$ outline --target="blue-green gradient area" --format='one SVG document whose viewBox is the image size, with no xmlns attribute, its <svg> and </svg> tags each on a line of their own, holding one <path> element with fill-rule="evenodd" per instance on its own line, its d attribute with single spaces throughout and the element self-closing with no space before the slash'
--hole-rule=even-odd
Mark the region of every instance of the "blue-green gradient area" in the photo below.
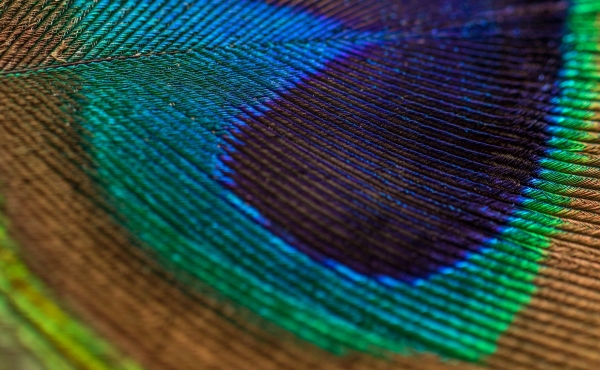
<svg viewBox="0 0 600 370">
<path fill-rule="evenodd" d="M 327 62 L 357 50 L 370 35 L 341 31 L 341 25 L 284 8 L 252 3 L 240 10 L 243 18 L 228 19 L 220 26 L 211 22 L 213 42 L 199 41 L 206 33 L 202 19 L 209 19 L 208 14 L 183 25 L 174 20 L 154 25 L 156 29 L 174 30 L 173 39 L 181 27 L 186 50 L 173 51 L 162 44 L 147 45 L 152 55 L 138 55 L 138 46 L 105 44 L 103 48 L 129 57 L 125 59 L 78 65 L 70 69 L 83 79 L 84 106 L 79 120 L 86 133 L 87 146 L 96 166 L 93 175 L 115 211 L 114 217 L 144 244 L 155 258 L 178 277 L 192 276 L 214 288 L 227 298 L 304 339 L 335 353 L 357 350 L 378 354 L 383 352 L 432 351 L 445 356 L 475 361 L 494 351 L 497 338 L 507 328 L 515 313 L 530 296 L 541 251 L 534 248 L 524 250 L 512 238 L 489 241 L 480 254 L 471 255 L 467 260 L 412 285 L 385 278 L 366 278 L 333 261 L 327 264 L 315 262 L 265 229 L 266 220 L 219 184 L 217 166 L 223 132 L 232 129 L 240 116 L 279 98 L 281 94 L 325 67 Z M 238 27 L 246 17 L 260 19 L 265 14 L 276 14 L 279 22 L 259 22 L 260 31 Z M 322 29 L 323 34 L 335 29 L 338 36 L 299 42 L 289 36 Z M 116 29 L 114 38 L 129 31 Z M 281 25 L 298 32 L 282 32 Z M 175 13 L 172 9 L 163 10 L 164 15 Z M 246 40 L 234 45 L 231 40 Z"/>
<path fill-rule="evenodd" d="M 80 19 L 70 42 L 77 51 L 68 56 L 69 62 L 146 54 L 177 53 L 201 49 L 206 50 L 247 45 L 302 44 L 308 42 L 335 40 L 347 40 L 371 37 L 345 28 L 339 21 L 311 15 L 286 6 L 271 6 L 260 0 L 211 0 L 191 1 L 169 0 L 98 0 L 94 1 L 82 0 L 75 0 L 72 7 L 79 9 Z M 312 45 L 313 56 L 317 62 L 321 59 L 317 57 L 319 45 Z"/>
</svg>

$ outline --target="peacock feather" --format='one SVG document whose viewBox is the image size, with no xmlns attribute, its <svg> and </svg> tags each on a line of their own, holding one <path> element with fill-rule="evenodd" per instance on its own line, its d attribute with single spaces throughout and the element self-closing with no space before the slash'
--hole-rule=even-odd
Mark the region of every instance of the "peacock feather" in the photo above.
<svg viewBox="0 0 600 370">
<path fill-rule="evenodd" d="M 571 369 L 600 369 L 600 160 L 600 0 L 503 0 L 0 0 L 0 362 L 0 370 L 151 369 Z"/>
</svg>

